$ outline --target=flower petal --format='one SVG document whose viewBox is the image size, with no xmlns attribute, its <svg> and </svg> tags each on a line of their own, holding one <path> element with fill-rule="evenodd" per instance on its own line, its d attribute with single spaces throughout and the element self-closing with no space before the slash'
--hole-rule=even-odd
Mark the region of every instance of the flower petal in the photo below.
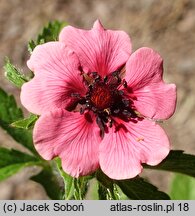
<svg viewBox="0 0 195 216">
<path fill-rule="evenodd" d="M 21 96 L 21 101 L 24 106 L 32 113 L 41 114 L 49 110 L 57 108 L 63 108 L 72 101 L 71 93 L 79 93 L 84 96 L 86 90 L 82 82 L 82 78 L 78 69 L 80 65 L 77 56 L 71 51 L 62 43 L 58 42 L 50 42 L 45 44 L 37 46 L 33 52 L 31 56 L 29 61 L 27 62 L 28 66 L 35 74 L 34 78 L 29 82 L 24 84 L 22 87 Z"/>
<path fill-rule="evenodd" d="M 62 166 L 65 172 L 66 172 L 72 176 L 77 177 L 88 174 L 96 170 L 99 166 L 98 158 L 99 144 L 101 140 L 99 133 L 99 129 L 96 124 L 92 116 L 88 113 L 81 115 L 77 112 L 68 112 L 63 109 L 58 109 L 42 115 L 36 123 L 33 133 L 33 137 L 35 144 L 35 148 L 43 158 L 50 161 L 53 157 L 58 156 L 62 159 Z"/>
<path fill-rule="evenodd" d="M 133 95 L 137 98 L 134 100 L 134 104 L 137 110 L 138 111 L 143 115 L 150 118 L 158 120 L 165 119 L 167 119 L 171 117 L 175 111 L 176 105 L 176 86 L 173 84 L 166 84 L 163 82 L 159 82 L 159 83 L 144 87 L 140 89 L 135 91 Z"/>
<path fill-rule="evenodd" d="M 134 53 L 130 57 L 126 65 L 126 76 L 125 78 L 127 82 L 130 89 L 129 93 L 126 93 L 131 97 L 135 99 L 134 104 L 137 110 L 143 115 L 151 118 L 158 119 L 167 119 L 174 113 L 176 104 L 176 86 L 173 84 L 166 84 L 162 81 L 163 67 L 163 61 L 159 54 L 149 48 L 144 47 L 139 49 Z"/>
<path fill-rule="evenodd" d="M 168 154 L 170 149 L 169 141 L 163 129 L 158 125 L 153 122 L 144 119 L 136 123 L 132 122 L 118 122 L 118 126 L 114 127 L 110 129 L 109 133 L 106 133 L 104 138 L 100 145 L 100 166 L 103 172 L 111 178 L 116 179 L 122 179 L 133 178 L 141 172 L 142 168 L 141 163 L 146 163 L 150 165 L 156 165 L 162 161 Z"/>
<path fill-rule="evenodd" d="M 162 80 L 163 66 L 163 61 L 159 54 L 153 50 L 149 48 L 145 47 L 139 49 L 132 54 L 127 62 L 126 67 L 126 76 L 125 78 L 129 86 L 134 90 L 136 90 L 148 85 L 152 83 L 157 83 Z"/>
<path fill-rule="evenodd" d="M 60 34 L 59 41 L 63 42 L 69 46 L 78 56 L 84 71 L 87 72 L 98 72 L 102 76 L 114 71 L 124 64 L 125 64 L 130 55 L 131 51 L 131 44 L 129 36 L 123 31 L 119 31 L 105 30 L 98 20 L 94 24 L 92 30 L 83 30 L 79 29 L 69 26 L 64 28 Z"/>
</svg>

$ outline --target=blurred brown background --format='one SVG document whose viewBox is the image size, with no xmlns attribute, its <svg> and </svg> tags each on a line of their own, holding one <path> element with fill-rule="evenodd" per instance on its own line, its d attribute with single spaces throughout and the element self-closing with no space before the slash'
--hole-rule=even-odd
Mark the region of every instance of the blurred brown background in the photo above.
<svg viewBox="0 0 195 216">
<path fill-rule="evenodd" d="M 30 39 L 34 38 L 44 25 L 49 21 L 57 19 L 65 21 L 71 25 L 82 28 L 90 29 L 97 18 L 100 19 L 105 27 L 111 29 L 120 29 L 128 32 L 131 37 L 134 51 L 138 48 L 143 46 L 147 46 L 152 48 L 159 52 L 164 59 L 164 77 L 167 83 L 176 83 L 178 90 L 178 101 L 176 113 L 172 118 L 163 124 L 170 138 L 173 149 L 184 149 L 186 152 L 195 154 L 195 70 L 195 0 L 177 0 L 173 1 L 167 0 L 94 0 L 32 0 L 0 0 L 0 86 L 17 97 L 19 106 L 19 91 L 4 79 L 3 62 L 4 56 L 9 56 L 14 64 L 26 71 L 26 61 L 29 57 L 26 44 Z M 42 188 L 42 187 L 27 179 L 38 169 L 33 168 L 22 171 L 4 182 L 0 183 L 0 199 L 48 199 Z M 151 177 L 152 181 L 162 189 L 168 190 L 169 181 L 171 176 L 170 174 L 158 174 L 154 171 L 143 174 Z M 19 148 L 19 146 L 2 130 L 0 130 L 0 145 Z"/>
</svg>

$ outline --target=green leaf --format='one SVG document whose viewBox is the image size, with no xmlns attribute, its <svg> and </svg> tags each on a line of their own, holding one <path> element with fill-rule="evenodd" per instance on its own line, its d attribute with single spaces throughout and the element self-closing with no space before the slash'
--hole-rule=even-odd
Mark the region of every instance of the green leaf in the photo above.
<svg viewBox="0 0 195 216">
<path fill-rule="evenodd" d="M 179 174 L 175 174 L 172 182 L 170 195 L 173 200 L 195 200 L 195 179 L 191 177 L 185 175 Z"/>
<path fill-rule="evenodd" d="M 60 158 L 56 158 L 55 160 L 60 174 L 63 179 L 64 183 L 64 191 L 65 191 L 64 195 L 64 199 L 69 200 L 73 198 L 74 192 L 74 178 L 69 175 L 63 171 L 61 164 L 61 162 Z"/>
<path fill-rule="evenodd" d="M 117 189 L 117 188 L 114 183 L 114 180 L 109 178 L 109 177 L 104 174 L 101 170 L 98 170 L 96 173 L 96 177 L 99 182 L 99 188 L 98 192 L 99 196 L 99 199 L 118 200 L 119 199 L 119 195 Z"/>
<path fill-rule="evenodd" d="M 47 194 L 51 199 L 55 200 L 59 200 L 63 199 L 63 194 L 64 192 L 63 187 L 61 187 L 58 180 L 56 175 L 54 174 L 53 170 L 49 165 L 45 166 L 43 170 L 37 175 L 32 177 L 31 179 L 36 182 L 40 183 L 44 188 L 47 193 Z"/>
<path fill-rule="evenodd" d="M 137 200 L 168 200 L 170 199 L 168 195 L 165 193 L 158 190 L 158 188 L 143 179 L 144 178 L 137 177 L 136 178 L 124 180 L 119 180 L 114 182 L 121 188 L 121 189 L 125 195 L 127 195 L 130 199 Z"/>
<path fill-rule="evenodd" d="M 161 170 L 176 172 L 188 175 L 194 177 L 195 177 L 195 157 L 194 155 L 186 154 L 182 151 L 181 150 L 177 150 L 175 151 L 170 151 L 169 155 L 162 161 L 159 165 L 155 166 L 144 165 L 145 168 L 147 168 Z"/>
<path fill-rule="evenodd" d="M 20 87 L 26 82 L 28 81 L 27 77 L 25 77 L 25 75 L 21 73 L 21 71 L 15 67 L 15 66 L 11 64 L 9 59 L 7 57 L 5 60 L 4 70 L 5 68 L 5 75 L 7 79 L 15 85 L 15 86 Z"/>
<path fill-rule="evenodd" d="M 87 194 L 89 183 L 88 185 L 89 180 L 93 177 L 89 176 L 83 176 L 85 177 L 74 178 L 74 196 L 75 200 L 82 200 L 85 198 L 86 192 Z"/>
<path fill-rule="evenodd" d="M 11 124 L 11 126 L 24 129 L 28 129 L 33 127 L 35 123 L 38 118 L 38 116 L 33 114 L 29 114 L 31 115 L 27 118 L 16 121 Z"/>
<path fill-rule="evenodd" d="M 4 180 L 9 177 L 16 173 L 23 168 L 29 166 L 36 165 L 40 165 L 40 161 L 38 161 L 38 159 L 32 156 L 21 152 L 13 149 L 8 149 L 0 147 L 0 181 Z"/>
<path fill-rule="evenodd" d="M 14 97 L 9 95 L 4 91 L 0 88 L 0 126 L 18 142 L 33 152 L 36 153 L 35 149 L 34 148 L 32 138 L 32 132 L 24 129 L 15 128 L 11 127 L 11 123 L 15 121 L 19 120 L 23 118 L 23 114 L 21 109 L 17 107 L 16 101 L 15 101 Z"/>
<path fill-rule="evenodd" d="M 31 40 L 28 45 L 28 49 L 31 54 L 33 50 L 37 45 L 45 43 L 51 41 L 56 41 L 61 30 L 66 24 L 65 22 L 55 21 L 51 22 L 49 22 L 47 26 L 43 28 L 42 32 L 40 33 L 35 41 Z"/>
<path fill-rule="evenodd" d="M 0 148 L 0 166 L 1 168 L 12 164 L 23 163 L 34 161 L 38 161 L 39 160 L 35 157 L 28 154 L 26 154 L 17 150 L 13 149 L 9 149 L 1 147 Z"/>
</svg>

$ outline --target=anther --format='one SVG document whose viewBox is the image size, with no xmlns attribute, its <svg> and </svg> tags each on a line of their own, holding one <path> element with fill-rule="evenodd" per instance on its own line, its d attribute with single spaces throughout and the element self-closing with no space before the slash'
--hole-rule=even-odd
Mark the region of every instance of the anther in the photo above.
<svg viewBox="0 0 195 216">
<path fill-rule="evenodd" d="M 109 126 L 111 128 L 113 124 L 113 120 L 110 118 L 108 118 Z"/>
<path fill-rule="evenodd" d="M 93 85 L 91 84 L 89 85 L 88 86 L 89 90 L 92 90 L 93 89 Z"/>
<path fill-rule="evenodd" d="M 104 136 L 105 131 L 104 133 L 104 131 L 105 127 L 104 129 L 104 124 L 99 116 L 97 116 L 96 121 L 96 122 L 100 129 L 100 135 L 102 139 Z"/>
<path fill-rule="evenodd" d="M 97 82 L 99 82 L 101 78 L 100 77 L 98 74 L 97 76 L 96 76 L 94 81 Z"/>
<path fill-rule="evenodd" d="M 122 114 L 128 117 L 132 116 L 131 115 L 131 113 L 127 110 L 123 110 Z"/>
<path fill-rule="evenodd" d="M 97 108 L 95 107 L 93 107 L 91 108 L 93 112 L 97 112 Z"/>
<path fill-rule="evenodd" d="M 124 92 L 122 90 L 120 90 L 118 91 L 119 95 L 122 95 L 120 96 L 124 95 Z"/>
<path fill-rule="evenodd" d="M 80 109 L 80 114 L 83 114 L 85 110 L 82 106 Z"/>
<path fill-rule="evenodd" d="M 125 107 L 129 107 L 130 103 L 129 100 L 123 99 L 122 100 L 122 101 L 125 106 Z"/>
<path fill-rule="evenodd" d="M 86 102 L 86 107 L 89 108 L 91 108 L 91 104 L 87 103 Z"/>
<path fill-rule="evenodd" d="M 122 83 L 125 89 L 126 87 L 127 89 L 127 84 L 126 80 L 123 80 Z"/>
<path fill-rule="evenodd" d="M 108 80 L 108 77 L 106 75 L 103 79 L 103 81 L 105 84 Z"/>
<path fill-rule="evenodd" d="M 119 107 L 117 110 L 116 108 L 113 112 L 115 113 L 113 114 L 118 114 L 120 111 Z"/>
<path fill-rule="evenodd" d="M 112 71 L 112 76 L 117 77 L 118 77 L 119 71 L 117 70 L 113 72 Z"/>
<path fill-rule="evenodd" d="M 117 80 L 120 85 L 121 82 L 121 78 L 119 77 L 117 77 Z"/>
<path fill-rule="evenodd" d="M 97 72 L 91 72 L 93 78 L 94 78 L 99 74 Z"/>
</svg>

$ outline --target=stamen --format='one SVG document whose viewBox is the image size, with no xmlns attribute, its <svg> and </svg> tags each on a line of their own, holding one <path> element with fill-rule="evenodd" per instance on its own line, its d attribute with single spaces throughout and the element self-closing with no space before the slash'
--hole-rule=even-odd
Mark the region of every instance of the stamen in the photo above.
<svg viewBox="0 0 195 216">
<path fill-rule="evenodd" d="M 85 110 L 82 106 L 80 109 L 80 114 L 83 114 Z"/>
<path fill-rule="evenodd" d="M 100 129 L 100 135 L 102 139 L 104 136 L 105 131 L 104 124 L 99 116 L 97 116 L 96 121 L 96 122 Z"/>
<path fill-rule="evenodd" d="M 108 80 L 108 77 L 106 75 L 103 79 L 103 81 L 105 84 Z"/>
<path fill-rule="evenodd" d="M 112 127 L 113 125 L 117 126 L 117 124 L 114 120 L 113 117 L 119 118 L 126 122 L 131 121 L 136 121 L 139 116 L 134 109 L 132 99 L 127 99 L 125 93 L 129 88 L 125 79 L 124 78 L 125 71 L 125 67 L 124 67 L 117 70 L 102 78 L 97 72 L 82 73 L 83 78 L 88 88 L 86 95 L 84 97 L 77 93 L 72 93 L 70 96 L 76 98 L 77 102 L 76 101 L 77 110 L 82 114 L 90 112 L 93 112 L 96 117 L 96 122 L 100 130 L 100 135 L 103 139 L 105 133 L 108 129 L 108 127 Z M 123 86 L 123 90 L 119 90 Z"/>
<path fill-rule="evenodd" d="M 112 120 L 109 116 L 108 120 L 110 129 L 112 127 L 113 123 L 113 118 Z"/>
<path fill-rule="evenodd" d="M 93 78 L 88 75 L 85 73 L 82 74 L 84 79 L 87 83 L 89 85 L 91 85 L 93 82 Z"/>
<path fill-rule="evenodd" d="M 120 109 L 118 108 L 113 111 L 115 113 L 113 114 L 118 114 L 120 111 Z"/>
<path fill-rule="evenodd" d="M 94 78 L 99 74 L 97 72 L 91 72 L 93 78 Z"/>
<path fill-rule="evenodd" d="M 132 115 L 128 110 L 124 109 L 122 113 L 124 115 L 128 117 L 131 117 Z"/>
<path fill-rule="evenodd" d="M 120 90 L 118 91 L 119 95 L 122 95 L 120 96 L 124 95 L 124 92 L 122 90 Z"/>
<path fill-rule="evenodd" d="M 127 84 L 126 80 L 123 80 L 122 83 L 125 89 L 126 88 L 128 87 Z"/>
<path fill-rule="evenodd" d="M 101 79 L 99 75 L 97 77 L 96 75 L 94 82 L 96 83 L 100 81 Z"/>
<path fill-rule="evenodd" d="M 125 107 L 129 107 L 130 103 L 130 101 L 126 99 L 122 99 L 122 101 L 125 106 Z"/>
</svg>

